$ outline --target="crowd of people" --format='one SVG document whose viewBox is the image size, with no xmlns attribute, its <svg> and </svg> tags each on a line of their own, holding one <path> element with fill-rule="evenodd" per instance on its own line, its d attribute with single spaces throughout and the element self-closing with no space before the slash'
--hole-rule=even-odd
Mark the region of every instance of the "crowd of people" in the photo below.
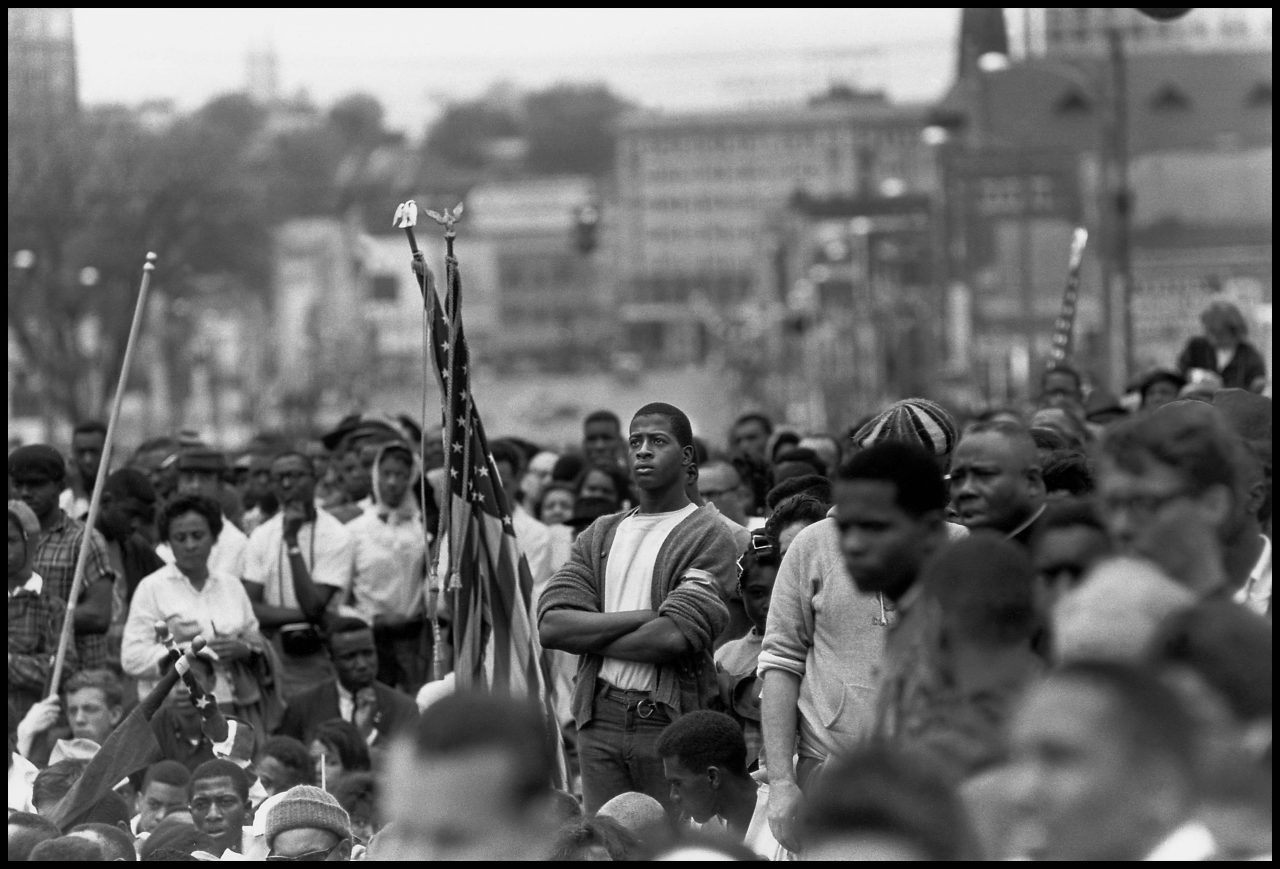
<svg viewBox="0 0 1280 869">
<path fill-rule="evenodd" d="M 1271 403 L 1257 355 L 1230 312 L 1214 306 L 1178 364 L 1135 382 L 1140 406 L 1129 409 L 1062 363 L 1044 370 L 1034 408 L 995 408 L 962 418 L 923 396 L 900 399 L 835 433 L 793 431 L 760 412 L 742 413 L 724 437 L 696 436 L 686 412 L 665 402 L 586 415 L 580 444 L 548 444 L 531 431 L 489 442 L 533 588 L 527 605 L 571 776 L 558 788 L 544 707 L 525 698 L 457 687 L 451 674 L 454 605 L 432 582 L 438 524 L 450 492 L 443 445 L 408 418 L 358 413 L 302 443 L 265 436 L 229 453 L 189 432 L 149 439 L 105 476 L 93 529 L 85 527 L 108 431 L 96 421 L 76 426 L 69 446 L 26 444 L 9 452 L 9 860 L 892 859 L 1271 859 Z"/>
</svg>

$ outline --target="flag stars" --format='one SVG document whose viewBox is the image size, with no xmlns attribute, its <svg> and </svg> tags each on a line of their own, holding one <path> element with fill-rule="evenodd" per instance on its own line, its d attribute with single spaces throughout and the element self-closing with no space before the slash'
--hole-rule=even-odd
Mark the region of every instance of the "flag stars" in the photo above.
<svg viewBox="0 0 1280 869">
<path fill-rule="evenodd" d="M 464 448 L 464 444 L 460 441 L 456 441 L 452 446 L 454 453 L 462 453 Z"/>
<path fill-rule="evenodd" d="M 485 478 L 489 477 L 489 471 L 488 467 L 482 466 L 477 469 L 477 473 L 480 478 Z"/>
</svg>

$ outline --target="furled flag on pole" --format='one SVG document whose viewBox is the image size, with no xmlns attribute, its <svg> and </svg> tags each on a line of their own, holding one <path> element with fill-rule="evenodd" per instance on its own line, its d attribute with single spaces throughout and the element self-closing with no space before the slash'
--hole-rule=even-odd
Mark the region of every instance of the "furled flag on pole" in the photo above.
<svg viewBox="0 0 1280 869">
<path fill-rule="evenodd" d="M 1089 233 L 1083 227 L 1077 227 L 1073 232 L 1069 256 L 1069 274 L 1059 315 L 1055 321 L 1049 365 L 1069 361 L 1073 347 L 1073 337 L 1080 280 L 1080 273 L 1083 256 Z"/>
<path fill-rule="evenodd" d="M 526 559 L 518 548 L 509 499 L 503 488 L 471 390 L 469 351 L 462 324 L 462 291 L 459 264 L 453 253 L 453 225 L 462 211 L 459 205 L 453 212 L 427 213 L 446 227 L 446 302 L 443 308 L 421 260 L 417 273 L 427 309 L 430 352 L 444 398 L 443 408 L 447 475 L 439 538 L 448 555 L 440 573 L 441 593 L 451 600 L 455 677 L 458 691 L 480 687 L 502 693 L 533 698 L 541 704 L 557 772 L 556 788 L 568 788 L 568 771 L 560 731 L 548 687 L 547 671 L 536 639 L 531 611 L 532 577 Z M 416 259 L 420 257 L 412 231 L 416 207 L 407 202 L 397 212 L 397 224 L 406 230 Z"/>
</svg>

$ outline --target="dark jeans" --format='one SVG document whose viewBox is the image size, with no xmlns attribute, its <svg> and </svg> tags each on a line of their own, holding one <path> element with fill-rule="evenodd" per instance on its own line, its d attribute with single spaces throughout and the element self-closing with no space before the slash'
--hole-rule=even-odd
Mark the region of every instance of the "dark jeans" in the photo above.
<svg viewBox="0 0 1280 869">
<path fill-rule="evenodd" d="M 584 809 L 587 816 L 593 816 L 602 805 L 619 794 L 631 791 L 643 792 L 660 801 L 670 814 L 673 810 L 661 760 L 657 753 L 657 744 L 662 731 L 672 721 L 669 709 L 652 701 L 648 692 L 624 691 L 597 680 L 593 717 L 589 724 L 578 730 L 577 745 L 583 792 Z"/>
</svg>

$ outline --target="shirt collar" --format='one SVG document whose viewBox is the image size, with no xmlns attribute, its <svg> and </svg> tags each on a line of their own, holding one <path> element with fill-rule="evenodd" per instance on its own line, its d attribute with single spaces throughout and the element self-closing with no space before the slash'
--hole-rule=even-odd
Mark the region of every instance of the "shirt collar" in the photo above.
<svg viewBox="0 0 1280 869">
<path fill-rule="evenodd" d="M 1246 604 L 1270 604 L 1272 585 L 1271 581 L 1272 565 L 1272 543 L 1266 535 L 1260 535 L 1263 543 L 1260 555 L 1243 587 L 1236 591 L 1234 597 L 1235 603 Z"/>
<path fill-rule="evenodd" d="M 9 593 L 9 597 L 13 597 L 21 595 L 28 595 L 37 596 L 41 594 L 43 589 L 43 578 L 34 572 L 29 579 L 21 586 L 13 590 Z"/>
<path fill-rule="evenodd" d="M 1145 857 L 1143 861 L 1202 861 L 1211 859 L 1217 851 L 1217 845 L 1209 829 L 1199 821 L 1189 821 L 1173 831 Z"/>
<path fill-rule="evenodd" d="M 1005 539 L 1014 540 L 1036 522 L 1047 508 L 1047 504 L 1042 504 L 1033 514 L 1020 525 L 1012 531 L 1005 535 Z"/>
</svg>

